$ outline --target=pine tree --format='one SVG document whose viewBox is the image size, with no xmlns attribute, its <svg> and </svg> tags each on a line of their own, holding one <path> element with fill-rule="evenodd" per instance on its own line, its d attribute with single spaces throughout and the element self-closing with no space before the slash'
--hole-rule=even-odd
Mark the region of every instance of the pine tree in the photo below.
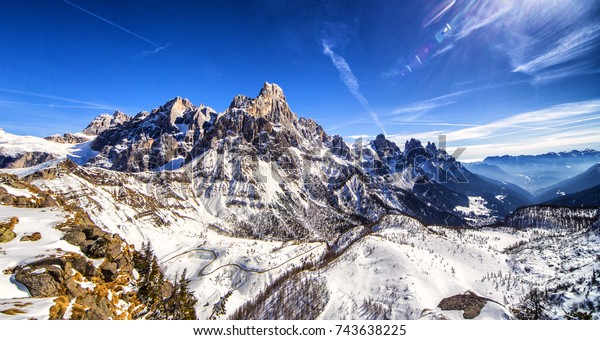
<svg viewBox="0 0 600 340">
<path fill-rule="evenodd" d="M 535 320 L 542 320 L 548 318 L 547 312 L 548 308 L 548 293 L 541 290 L 537 288 L 533 288 L 524 298 L 521 302 L 517 309 L 512 310 L 518 319 Z"/>
<path fill-rule="evenodd" d="M 185 320 L 193 320 L 197 319 L 195 307 L 198 301 L 191 291 L 189 287 L 191 280 L 187 278 L 187 269 L 184 270 L 176 285 L 177 288 L 174 290 L 174 294 L 179 307 L 176 314 L 176 319 Z"/>
<path fill-rule="evenodd" d="M 146 295 L 146 299 L 145 303 L 148 310 L 148 319 L 163 319 L 164 309 L 162 288 L 165 281 L 164 276 L 158 264 L 156 257 L 153 255 L 150 263 L 150 267 L 144 287 L 144 292 Z"/>
<path fill-rule="evenodd" d="M 184 269 L 182 275 L 177 274 L 175 278 L 172 292 L 170 296 L 163 301 L 164 319 L 181 320 L 193 320 L 197 319 L 195 308 L 197 300 L 193 294 L 189 289 L 189 285 L 191 280 L 187 278 L 187 269 Z"/>
<path fill-rule="evenodd" d="M 140 252 L 136 253 L 134 257 L 134 265 L 139 275 L 138 284 L 138 298 L 147 307 L 137 316 L 152 319 L 160 319 L 162 312 L 162 286 L 164 282 L 164 276 L 158 264 L 157 259 L 150 243 L 144 243 Z"/>
<path fill-rule="evenodd" d="M 166 279 L 158 263 L 158 261 L 150 243 L 143 243 L 141 251 L 134 254 L 134 266 L 139 275 L 137 295 L 139 299 L 145 306 L 144 310 L 137 315 L 138 318 L 153 319 L 197 319 L 195 308 L 197 300 L 190 290 L 190 286 L 191 280 L 187 278 L 187 270 L 184 270 L 181 276 L 177 274 L 172 287 L 172 292 L 168 297 L 164 296 L 164 289 L 165 285 L 171 285 Z"/>
</svg>

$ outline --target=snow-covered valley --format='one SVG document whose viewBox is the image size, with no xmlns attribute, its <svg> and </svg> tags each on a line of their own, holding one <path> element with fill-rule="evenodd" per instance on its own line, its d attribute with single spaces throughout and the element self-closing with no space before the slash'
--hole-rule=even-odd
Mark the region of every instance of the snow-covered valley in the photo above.
<svg viewBox="0 0 600 340">
<path fill-rule="evenodd" d="M 41 189 L 57 193 L 84 209 L 95 223 L 104 229 L 122 236 L 126 242 L 140 249 L 143 243 L 150 242 L 166 275 L 172 279 L 186 268 L 191 280 L 191 288 L 198 301 L 196 309 L 199 318 L 221 319 L 231 317 L 239 308 L 270 290 L 275 282 L 284 278 L 269 295 L 276 296 L 285 289 L 292 289 L 299 282 L 318 282 L 318 294 L 306 296 L 304 304 L 320 307 L 305 314 L 320 319 L 463 319 L 462 311 L 444 310 L 438 306 L 443 299 L 458 295 L 472 294 L 486 300 L 475 318 L 492 319 L 511 319 L 531 290 L 537 288 L 550 292 L 546 309 L 548 318 L 564 318 L 572 310 L 580 310 L 585 304 L 595 319 L 598 315 L 600 262 L 596 256 L 600 251 L 598 223 L 577 229 L 561 228 L 514 228 L 510 227 L 458 228 L 427 226 L 412 218 L 401 215 L 388 215 L 375 223 L 355 226 L 336 238 L 307 240 L 254 239 L 235 236 L 218 227 L 223 221 L 206 212 L 202 204 L 191 196 L 183 201 L 165 197 L 161 182 L 138 184 L 127 175 L 112 173 L 123 185 L 116 186 L 104 176 L 104 184 L 89 182 L 90 178 L 79 172 L 66 171 L 52 178 L 32 178 L 31 183 Z M 50 242 L 53 248 L 70 249 L 68 244 L 60 245 L 60 233 L 50 227 L 62 218 L 58 211 L 0 207 L 3 218 L 20 215 L 25 233 L 31 220 L 48 221 L 48 226 L 35 225 L 46 237 L 33 248 L 19 248 L 24 259 L 46 251 Z M 5 277 L 2 288 L 3 298 L 26 298 L 28 293 Z M 271 308 L 268 303 L 298 304 L 296 296 L 268 300 L 261 313 Z M 186 187 L 170 182 L 171 196 L 186 197 Z M 2 245 L 6 261 L 16 257 L 17 251 L 10 244 Z M 128 200 L 118 199 L 119 190 L 131 190 Z"/>
</svg>

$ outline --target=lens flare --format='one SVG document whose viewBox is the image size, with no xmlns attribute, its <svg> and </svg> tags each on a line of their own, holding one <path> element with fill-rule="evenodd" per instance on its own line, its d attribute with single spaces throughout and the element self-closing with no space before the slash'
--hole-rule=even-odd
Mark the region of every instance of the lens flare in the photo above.
<svg viewBox="0 0 600 340">
<path fill-rule="evenodd" d="M 449 31 L 450 32 L 452 30 L 451 26 L 448 24 L 446 24 L 445 27 L 436 33 L 435 38 L 438 43 L 442 43 L 445 38 L 447 37 Z"/>
<path fill-rule="evenodd" d="M 448 14 L 452 13 L 449 20 L 434 34 L 434 36 L 424 43 L 422 47 L 417 50 L 411 62 L 405 65 L 405 69 L 411 74 L 417 69 L 424 66 L 427 62 L 430 55 L 436 56 L 450 49 L 446 47 L 444 41 L 453 34 L 453 28 L 459 26 L 465 16 L 469 15 L 477 1 L 475 0 L 468 0 L 462 1 L 457 5 L 457 0 L 444 0 L 434 7 L 427 16 L 423 19 L 423 28 L 427 27 L 439 21 Z M 401 72 L 401 76 L 405 76 L 408 72 Z M 442 51 L 441 53 L 437 52 Z"/>
</svg>

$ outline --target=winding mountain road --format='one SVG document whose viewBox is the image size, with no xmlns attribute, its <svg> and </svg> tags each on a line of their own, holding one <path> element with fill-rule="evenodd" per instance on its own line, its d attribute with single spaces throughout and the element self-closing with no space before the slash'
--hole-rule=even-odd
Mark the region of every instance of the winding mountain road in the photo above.
<svg viewBox="0 0 600 340">
<path fill-rule="evenodd" d="M 319 247 L 323 246 L 327 247 L 327 243 L 322 240 L 319 244 L 302 253 L 295 256 L 273 267 L 266 269 L 259 269 L 247 268 L 243 266 L 236 263 L 230 263 L 222 265 L 218 267 L 207 273 L 204 272 L 206 268 L 213 264 L 218 258 L 216 251 L 210 249 L 200 248 L 192 249 L 173 256 L 161 262 L 164 263 L 168 262 L 178 257 L 189 253 L 196 252 L 201 252 L 210 253 L 213 258 L 205 265 L 200 269 L 198 276 L 207 276 L 212 274 L 226 267 L 234 267 L 246 272 L 256 273 L 260 274 L 268 272 L 279 268 L 298 258 L 303 256 L 311 252 Z"/>
</svg>

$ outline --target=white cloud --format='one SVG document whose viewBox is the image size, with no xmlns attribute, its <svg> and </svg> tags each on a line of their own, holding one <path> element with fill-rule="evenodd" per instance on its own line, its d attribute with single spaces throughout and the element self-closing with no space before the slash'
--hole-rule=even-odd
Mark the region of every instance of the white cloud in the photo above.
<svg viewBox="0 0 600 340">
<path fill-rule="evenodd" d="M 432 54 L 431 59 L 433 59 L 442 55 L 454 49 L 455 45 L 454 44 L 451 44 L 447 45 L 441 49 Z"/>
<path fill-rule="evenodd" d="M 418 113 L 426 111 L 433 109 L 450 105 L 456 102 L 454 101 L 444 101 L 436 99 L 431 100 L 423 101 L 415 103 L 405 106 L 398 107 L 389 112 L 388 115 L 399 115 L 409 113 Z"/>
<path fill-rule="evenodd" d="M 588 148 L 600 149 L 600 143 L 597 138 L 598 132 L 598 127 L 595 128 L 582 130 L 578 133 L 571 135 L 566 134 L 559 136 L 543 138 L 531 138 L 525 139 L 526 143 L 493 143 L 485 144 L 467 145 L 465 151 L 461 156 L 460 160 L 468 162 L 479 161 L 490 155 L 508 155 L 539 154 L 549 152 L 568 151 L 576 149 L 581 150 Z M 452 147 L 461 146 L 453 142 Z M 449 148 L 450 153 L 453 148 Z"/>
<path fill-rule="evenodd" d="M 579 102 L 563 104 L 540 110 L 519 114 L 487 124 L 455 131 L 448 134 L 448 140 L 459 141 L 489 139 L 495 138 L 512 134 L 535 130 L 551 130 L 553 125 L 567 123 L 573 120 L 573 117 L 592 114 L 596 114 L 600 112 L 600 100 Z"/>
<path fill-rule="evenodd" d="M 436 141 L 439 134 L 446 134 L 450 153 L 454 147 L 467 147 L 461 158 L 462 161 L 477 161 L 491 155 L 517 154 L 537 154 L 552 151 L 566 151 L 574 149 L 593 148 L 600 148 L 600 99 L 556 105 L 548 108 L 518 114 L 485 124 L 456 130 L 442 130 L 428 131 L 411 134 L 391 136 L 393 141 L 402 143 L 406 139 L 413 137 L 425 141 Z"/>
<path fill-rule="evenodd" d="M 470 14 L 458 21 L 454 36 L 456 40 L 465 38 L 477 30 L 486 28 L 486 36 L 492 37 L 492 45 L 508 56 L 513 72 L 521 72 L 533 76 L 536 82 L 557 79 L 575 75 L 595 73 L 599 71 L 600 63 L 592 57 L 600 48 L 600 21 L 597 14 L 600 7 L 598 1 L 564 0 L 549 1 L 545 0 L 488 0 L 477 2 Z"/>
<path fill-rule="evenodd" d="M 108 109 L 112 110 L 116 107 L 113 106 L 85 101 L 69 98 L 62 97 L 46 94 L 33 92 L 23 91 L 12 89 L 4 88 L 0 88 L 0 92 L 2 92 L 19 95 L 39 98 L 55 100 L 70 103 L 79 104 L 87 108 Z M 34 103 L 30 103 L 20 102 L 20 104 L 27 104 L 36 106 L 38 105 Z M 14 104 L 18 104 L 15 101 Z M 50 106 L 51 104 L 46 105 Z"/>
<path fill-rule="evenodd" d="M 438 143 L 438 135 L 447 135 L 447 152 L 452 153 L 456 148 L 465 147 L 465 151 L 460 157 L 459 161 L 479 161 L 488 156 L 509 154 L 513 155 L 528 154 L 538 154 L 553 151 L 566 151 L 589 148 L 600 149 L 600 99 L 560 104 L 545 108 L 516 114 L 487 123 L 477 125 L 473 124 L 457 122 L 410 121 L 405 122 L 392 120 L 382 122 L 387 126 L 405 125 L 411 129 L 400 133 L 385 136 L 402 148 L 406 140 L 413 138 L 418 139 L 424 144 L 428 141 Z M 373 136 L 362 135 L 346 136 L 346 138 L 372 138 Z M 370 121 L 363 121 L 362 124 L 370 124 Z"/>
<path fill-rule="evenodd" d="M 454 34 L 456 41 L 465 38 L 475 31 L 490 25 L 507 15 L 514 7 L 514 1 L 502 0 L 487 0 L 476 2 L 472 1 L 466 5 L 462 13 L 457 16 L 454 20 L 458 26 L 455 34 Z"/>
<path fill-rule="evenodd" d="M 323 53 L 329 57 L 338 71 L 341 79 L 351 93 L 369 114 L 374 121 L 384 134 L 386 134 L 385 129 L 376 112 L 372 108 L 366 98 L 361 93 L 358 80 L 352 71 L 350 67 L 344 58 L 338 55 L 332 50 L 327 42 L 323 39 L 322 43 L 323 49 Z"/>
<path fill-rule="evenodd" d="M 455 103 L 459 100 L 457 98 L 474 92 L 509 86 L 521 83 L 524 81 L 516 81 L 518 82 L 504 83 L 492 85 L 486 85 L 463 90 L 450 93 L 440 96 L 408 104 L 391 109 L 385 116 L 392 116 L 407 113 L 419 113 L 441 107 L 444 107 Z"/>
<path fill-rule="evenodd" d="M 360 134 L 362 135 L 352 135 L 344 137 L 345 140 L 348 141 L 353 141 L 359 139 L 369 139 L 375 137 L 373 136 L 368 135 L 364 134 Z"/>
<path fill-rule="evenodd" d="M 586 55 L 596 49 L 600 44 L 600 24 L 595 23 L 584 27 L 565 36 L 558 40 L 554 47 L 538 55 L 534 55 L 532 59 L 515 67 L 512 72 L 521 72 L 529 74 L 535 74 L 556 65 L 573 60 Z"/>
<path fill-rule="evenodd" d="M 597 14 L 600 9 L 600 1 L 566 0 L 468 0 L 453 5 L 454 16 L 445 18 L 450 29 L 445 42 L 449 44 L 432 53 L 432 58 L 442 55 L 456 46 L 459 40 L 496 49 L 507 55 L 513 72 L 520 72 L 533 76 L 533 82 L 548 81 L 580 74 L 600 73 L 600 61 L 592 56 L 600 53 L 600 19 Z M 405 73 L 408 65 L 397 65 L 390 71 L 381 76 L 397 76 Z M 476 37 L 472 35 L 476 32 L 482 33 Z M 474 39 L 486 39 L 480 41 Z"/>
</svg>

